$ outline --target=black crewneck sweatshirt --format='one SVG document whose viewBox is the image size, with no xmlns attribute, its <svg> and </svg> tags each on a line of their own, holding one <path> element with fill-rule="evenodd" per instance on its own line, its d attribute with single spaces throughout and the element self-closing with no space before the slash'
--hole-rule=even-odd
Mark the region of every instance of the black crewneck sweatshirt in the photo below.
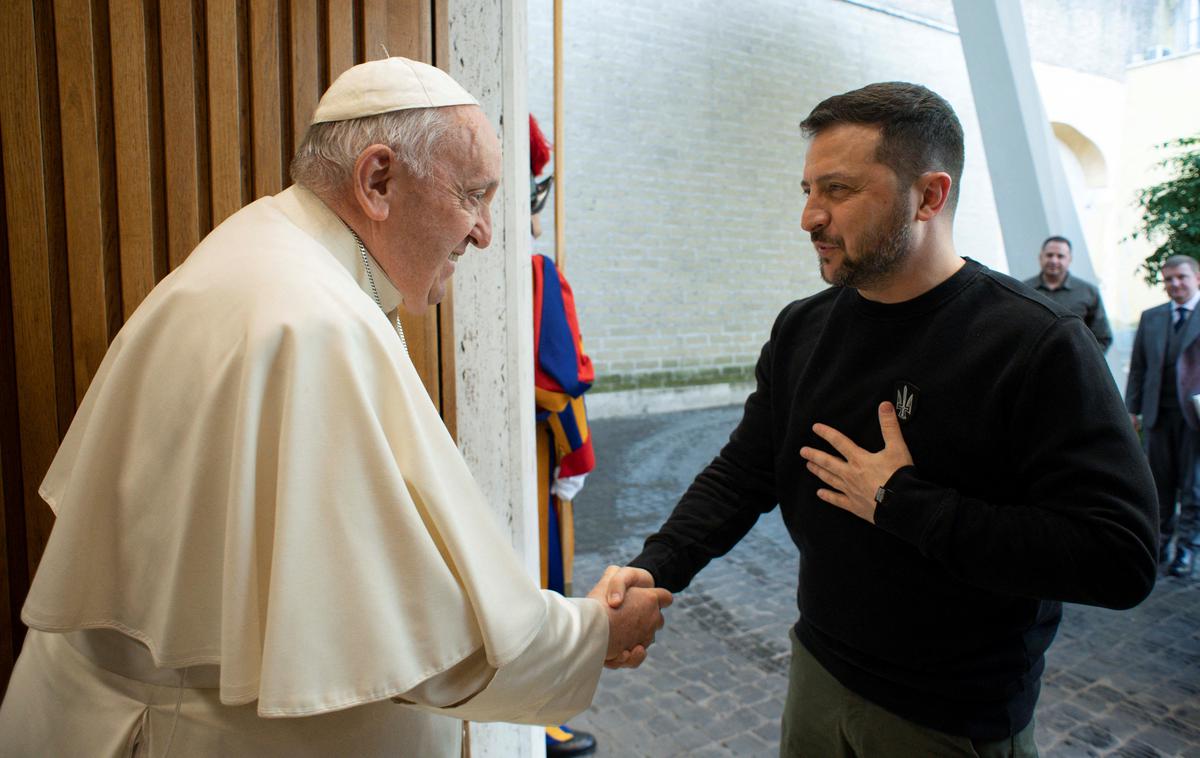
<svg viewBox="0 0 1200 758">
<path fill-rule="evenodd" d="M 746 403 L 744 416 L 717 458 L 698 476 L 660 531 L 649 537 L 633 565 L 649 569 L 659 585 L 678 592 L 712 559 L 730 550 L 763 513 L 778 505 L 800 553 L 797 636 L 810 652 L 846 687 L 903 717 L 938 730 L 979 740 L 1000 740 L 1026 727 L 1033 715 L 1046 651 L 1055 634 L 1064 601 L 1125 609 L 1146 597 L 1155 580 L 1157 505 L 1151 475 L 1104 359 L 1081 320 L 1010 279 L 969 259 L 951 278 L 915 299 L 895 305 L 868 301 L 852 289 L 832 288 L 783 309 L 756 366 L 757 387 Z M 798 451 L 806 445 L 837 453 L 812 432 L 814 422 L 827 423 L 870 451 L 883 447 L 876 409 L 881 401 L 911 400 L 911 415 L 900 427 L 915 464 L 896 472 L 885 486 L 894 493 L 877 511 L 874 525 L 817 498 L 821 482 L 806 469 Z"/>
</svg>

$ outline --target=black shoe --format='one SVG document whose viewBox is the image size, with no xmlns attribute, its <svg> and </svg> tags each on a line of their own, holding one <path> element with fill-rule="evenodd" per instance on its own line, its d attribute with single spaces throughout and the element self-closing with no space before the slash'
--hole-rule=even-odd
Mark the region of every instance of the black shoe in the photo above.
<svg viewBox="0 0 1200 758">
<path fill-rule="evenodd" d="M 1175 552 L 1175 556 L 1168 569 L 1168 575 L 1176 577 L 1189 577 L 1192 573 L 1194 566 L 1194 553 L 1193 549 L 1182 545 L 1178 545 Z"/>
<path fill-rule="evenodd" d="M 550 758 L 565 758 L 590 754 L 595 750 L 597 745 L 595 737 L 591 733 L 564 727 L 548 727 L 546 731 L 546 755 Z"/>
</svg>

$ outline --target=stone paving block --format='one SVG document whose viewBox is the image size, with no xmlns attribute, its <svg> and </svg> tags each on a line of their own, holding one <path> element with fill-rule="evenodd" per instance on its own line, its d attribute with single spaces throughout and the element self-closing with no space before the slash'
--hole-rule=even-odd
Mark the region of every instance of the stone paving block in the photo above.
<svg viewBox="0 0 1200 758">
<path fill-rule="evenodd" d="M 678 689 L 679 694 L 686 698 L 694 703 L 701 704 L 707 701 L 713 694 L 711 690 L 705 686 L 697 683 L 689 683 Z"/>
<path fill-rule="evenodd" d="M 1055 705 L 1046 708 L 1035 716 L 1037 723 L 1042 725 L 1052 732 L 1066 732 L 1083 722 L 1090 721 L 1090 713 L 1067 702 L 1061 702 Z"/>
<path fill-rule="evenodd" d="M 720 692 L 729 692 L 737 687 L 740 681 L 734 674 L 722 671 L 713 671 L 707 677 L 706 684 L 714 690 Z"/>
<path fill-rule="evenodd" d="M 769 745 L 777 745 L 781 736 L 781 729 L 780 716 L 775 719 L 766 721 L 752 731 Z"/>
<path fill-rule="evenodd" d="M 1145 723 L 1155 723 L 1168 714 L 1170 709 L 1162 702 L 1143 693 L 1138 693 L 1116 705 L 1116 711 L 1126 714 L 1134 718 L 1140 719 Z"/>
<path fill-rule="evenodd" d="M 775 718 L 769 716 L 765 716 L 752 706 L 744 706 L 736 709 L 731 712 L 731 717 L 741 724 L 744 731 L 752 731 L 765 721 L 775 720 Z"/>
<path fill-rule="evenodd" d="M 1196 728 L 1200 729 L 1200 702 L 1190 703 L 1177 708 L 1172 712 L 1172 716 L 1191 725 Z"/>
<path fill-rule="evenodd" d="M 660 667 L 654 671 L 652 678 L 652 685 L 655 690 L 675 690 L 686 683 L 686 680 L 670 671 L 663 671 Z"/>
<path fill-rule="evenodd" d="M 686 752 L 708 745 L 713 744 L 712 738 L 701 730 L 698 723 L 692 723 L 690 728 L 680 731 L 674 742 L 678 746 L 679 754 L 686 754 Z"/>
<path fill-rule="evenodd" d="M 1185 741 L 1191 743 L 1200 743 L 1200 728 L 1172 716 L 1169 716 L 1160 722 L 1163 727 L 1169 731 L 1180 736 Z"/>
<path fill-rule="evenodd" d="M 1035 726 L 1035 744 L 1041 754 L 1048 755 L 1049 748 L 1059 739 L 1060 735 L 1045 728 L 1039 724 Z"/>
<path fill-rule="evenodd" d="M 1171 645 L 1172 649 L 1182 654 L 1195 655 L 1200 655 L 1200 637 L 1189 635 L 1175 640 Z M 1187 626 L 1190 629 L 1195 627 Z M 1190 625 L 1191 622 L 1185 622 Z"/>
<path fill-rule="evenodd" d="M 764 718 L 769 720 L 773 718 L 778 719 L 782 716 L 784 701 L 782 697 L 776 702 L 766 701 L 749 707 L 758 713 Z"/>
<path fill-rule="evenodd" d="M 1106 697 L 1103 691 L 1098 691 L 1094 686 L 1076 694 L 1070 699 L 1071 703 L 1083 708 L 1096 718 L 1108 711 L 1115 701 L 1111 697 Z"/>
<path fill-rule="evenodd" d="M 727 693 L 719 692 L 705 704 L 706 709 L 712 713 L 727 714 L 737 710 L 741 705 L 738 701 Z"/>
<path fill-rule="evenodd" d="M 1071 673 L 1076 676 L 1092 684 L 1102 679 L 1107 677 L 1112 668 L 1112 664 L 1104 661 L 1095 655 L 1090 655 L 1074 663 Z"/>
<path fill-rule="evenodd" d="M 1117 750 L 1110 754 L 1113 758 L 1162 758 L 1163 754 L 1156 749 L 1144 743 L 1134 739 Z"/>
<path fill-rule="evenodd" d="M 759 739 L 751 734 L 743 733 L 727 741 L 722 742 L 722 746 L 729 750 L 733 755 L 741 757 L 763 756 L 778 752 L 777 747 L 773 750 Z"/>
<path fill-rule="evenodd" d="M 1187 742 L 1177 734 L 1162 727 L 1155 726 L 1141 732 L 1137 735 L 1137 739 L 1157 749 L 1161 752 L 1172 755 L 1179 753 L 1187 746 Z"/>
<path fill-rule="evenodd" d="M 766 700 L 773 700 L 779 695 L 775 689 L 767 687 L 757 683 L 740 686 L 731 693 L 739 704 L 744 707 L 759 704 Z"/>
<path fill-rule="evenodd" d="M 1070 671 L 1061 671 L 1055 680 L 1055 684 L 1063 689 L 1075 691 L 1081 691 L 1093 683 L 1094 679 L 1080 675 L 1077 671 L 1072 670 Z"/>
<path fill-rule="evenodd" d="M 1193 668 L 1188 677 L 1177 677 L 1170 680 L 1169 685 L 1173 687 L 1179 692 L 1183 699 L 1194 699 L 1200 695 L 1200 669 Z"/>
<path fill-rule="evenodd" d="M 729 715 L 715 715 L 700 726 L 700 730 L 713 740 L 718 741 L 727 739 L 743 731 L 743 725 L 736 719 Z"/>
<path fill-rule="evenodd" d="M 1112 733 L 1099 724 L 1085 723 L 1071 730 L 1069 734 L 1073 738 L 1091 747 L 1102 750 L 1117 746 L 1118 742 Z"/>
<path fill-rule="evenodd" d="M 1188 610 L 1180 615 L 1181 621 L 1190 629 L 1200 629 L 1200 610 L 1188 607 Z M 1193 584 L 1192 592 L 1196 591 Z"/>
<path fill-rule="evenodd" d="M 1121 701 L 1125 698 L 1125 694 L 1111 685 L 1109 677 L 1106 677 L 1087 691 L 1089 694 L 1110 704 L 1114 704 Z"/>
<path fill-rule="evenodd" d="M 646 714 L 646 704 L 638 702 L 625 702 L 615 710 L 627 723 L 637 723 L 641 721 Z"/>
<path fill-rule="evenodd" d="M 1145 723 L 1116 712 L 1113 712 L 1102 717 L 1091 723 L 1106 730 L 1120 741 L 1124 741 L 1148 725 Z"/>
<path fill-rule="evenodd" d="M 655 689 L 649 685 L 645 683 L 635 681 L 624 686 L 625 697 L 632 700 L 640 700 L 650 698 L 655 695 Z"/>
<path fill-rule="evenodd" d="M 1086 744 L 1070 738 L 1066 738 L 1052 746 L 1047 752 L 1048 758 L 1098 758 L 1102 754 L 1094 748 Z"/>
</svg>

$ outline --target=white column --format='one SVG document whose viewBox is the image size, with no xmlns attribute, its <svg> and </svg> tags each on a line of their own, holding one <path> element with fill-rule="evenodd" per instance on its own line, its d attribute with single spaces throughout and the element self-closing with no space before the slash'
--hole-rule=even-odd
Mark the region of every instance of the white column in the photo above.
<svg viewBox="0 0 1200 758">
<path fill-rule="evenodd" d="M 449 73 L 479 100 L 501 139 L 503 154 L 502 184 L 493 206 L 493 240 L 488 250 L 471 252 L 460 260 L 454 279 L 454 337 L 458 444 L 534 581 L 540 576 L 539 559 L 534 424 L 532 290 L 530 254 L 528 119 L 526 71 L 527 29 L 525 0 L 448 0 Z M 503 724 L 471 724 L 471 758 L 541 758 L 545 753 L 543 731 L 537 728 Z"/>
<path fill-rule="evenodd" d="M 1037 254 L 1043 239 L 1052 234 L 1067 236 L 1073 243 L 1072 271 L 1083 278 L 1095 281 L 1086 243 L 1061 162 L 1059 152 L 1034 79 L 1020 3 L 1009 0 L 954 0 L 957 23 L 975 102 L 1011 275 L 1023 279 L 1038 273 Z"/>
</svg>

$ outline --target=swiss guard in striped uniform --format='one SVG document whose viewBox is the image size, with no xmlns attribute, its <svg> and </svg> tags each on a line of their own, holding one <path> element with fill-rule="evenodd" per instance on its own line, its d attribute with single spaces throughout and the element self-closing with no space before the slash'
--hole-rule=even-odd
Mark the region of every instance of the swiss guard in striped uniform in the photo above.
<svg viewBox="0 0 1200 758">
<path fill-rule="evenodd" d="M 571 591 L 574 538 L 572 500 L 595 465 L 583 396 L 595 380 L 592 362 L 584 352 L 570 286 L 551 258 L 536 253 L 532 257 L 534 324 L 535 386 L 541 580 L 542 586 L 569 596 Z M 550 146 L 531 113 L 529 122 L 531 169 L 531 233 L 535 239 L 541 235 L 540 215 L 553 183 L 553 175 L 538 182 L 537 178 L 551 158 Z M 546 727 L 547 755 L 551 758 L 585 755 L 596 750 L 595 736 L 563 725 Z"/>
</svg>

